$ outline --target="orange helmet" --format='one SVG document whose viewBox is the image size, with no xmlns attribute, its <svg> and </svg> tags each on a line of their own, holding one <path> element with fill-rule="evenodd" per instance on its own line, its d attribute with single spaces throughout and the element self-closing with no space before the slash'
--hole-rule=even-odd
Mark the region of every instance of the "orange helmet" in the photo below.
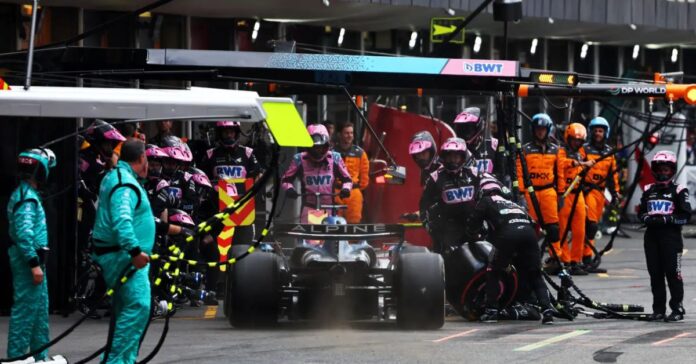
<svg viewBox="0 0 696 364">
<path fill-rule="evenodd" d="M 565 139 L 568 143 L 570 138 L 581 140 L 585 141 L 587 137 L 587 132 L 585 126 L 579 123 L 572 123 L 567 126 L 565 133 Z"/>
</svg>

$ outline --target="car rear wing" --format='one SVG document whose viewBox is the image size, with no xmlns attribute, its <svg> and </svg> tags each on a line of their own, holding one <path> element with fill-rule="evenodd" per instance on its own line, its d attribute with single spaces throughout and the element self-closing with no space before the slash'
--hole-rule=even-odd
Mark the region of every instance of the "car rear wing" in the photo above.
<svg viewBox="0 0 696 364">
<path fill-rule="evenodd" d="M 405 234 L 404 226 L 397 224 L 347 224 L 343 225 L 303 224 L 275 224 L 273 228 L 274 235 L 277 237 L 281 236 L 307 239 L 328 240 L 381 240 L 387 238 L 397 238 L 403 242 Z"/>
</svg>

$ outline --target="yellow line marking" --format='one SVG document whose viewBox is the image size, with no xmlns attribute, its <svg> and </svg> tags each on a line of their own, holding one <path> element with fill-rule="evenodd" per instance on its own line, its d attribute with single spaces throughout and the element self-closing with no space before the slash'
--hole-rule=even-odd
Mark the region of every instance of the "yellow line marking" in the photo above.
<svg viewBox="0 0 696 364">
<path fill-rule="evenodd" d="M 688 252 L 689 250 L 685 248 L 684 248 L 682 252 L 682 256 L 685 256 Z"/>
<path fill-rule="evenodd" d="M 535 350 L 546 346 L 555 343 L 575 337 L 583 335 L 591 332 L 591 330 L 577 330 L 561 335 L 549 338 L 536 343 L 531 344 L 514 349 L 514 351 L 526 351 L 524 352 Z"/>
<path fill-rule="evenodd" d="M 217 306 L 209 306 L 206 310 L 204 314 L 204 318 L 207 319 L 211 319 L 216 317 L 217 311 Z"/>
<path fill-rule="evenodd" d="M 441 338 L 436 340 L 432 340 L 433 343 L 438 343 L 446 341 L 454 338 L 466 336 L 467 335 L 475 332 L 479 330 L 477 329 L 470 329 L 472 330 L 465 331 L 455 334 Z"/>
<path fill-rule="evenodd" d="M 609 274 L 605 273 L 598 273 L 597 276 L 601 278 L 608 278 L 609 276 Z"/>
<path fill-rule="evenodd" d="M 679 334 L 670 338 L 669 338 L 652 343 L 652 345 L 660 345 L 676 340 L 676 339 L 690 335 L 690 333 L 689 332 L 686 332 Z"/>
</svg>

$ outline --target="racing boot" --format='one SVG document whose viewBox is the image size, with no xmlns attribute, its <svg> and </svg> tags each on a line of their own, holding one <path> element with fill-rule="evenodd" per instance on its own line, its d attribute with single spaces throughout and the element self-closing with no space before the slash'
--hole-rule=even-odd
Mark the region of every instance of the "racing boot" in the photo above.
<svg viewBox="0 0 696 364">
<path fill-rule="evenodd" d="M 542 324 L 546 325 L 550 325 L 553 324 L 554 320 L 553 310 L 550 307 L 542 312 Z"/>
<path fill-rule="evenodd" d="M 607 271 L 606 269 L 595 267 L 593 263 L 593 257 L 591 256 L 587 256 L 583 257 L 583 262 L 582 268 L 588 273 L 606 273 Z"/>
<path fill-rule="evenodd" d="M 665 321 L 665 317 L 664 313 L 652 313 L 652 314 L 648 316 L 648 321 Z"/>
<path fill-rule="evenodd" d="M 677 309 L 672 311 L 669 316 L 665 317 L 664 320 L 666 322 L 679 322 L 684 320 L 684 317 L 685 311 L 682 306 Z"/>
<path fill-rule="evenodd" d="M 583 269 L 580 265 L 574 262 L 572 262 L 569 267 L 568 272 L 573 276 L 587 276 L 588 272 Z"/>
<path fill-rule="evenodd" d="M 544 262 L 544 266 L 543 269 L 547 274 L 551 275 L 555 275 L 561 272 L 562 267 L 560 263 L 557 259 L 550 257 Z"/>
<path fill-rule="evenodd" d="M 498 322 L 499 314 L 499 313 L 498 309 L 492 308 L 486 308 L 484 313 L 480 316 L 479 320 L 480 322 L 489 323 L 494 323 Z"/>
</svg>

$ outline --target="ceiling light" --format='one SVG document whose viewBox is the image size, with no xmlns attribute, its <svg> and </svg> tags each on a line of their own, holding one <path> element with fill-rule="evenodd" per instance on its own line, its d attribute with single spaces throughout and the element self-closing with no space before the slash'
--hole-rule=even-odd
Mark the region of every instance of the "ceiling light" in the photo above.
<svg viewBox="0 0 696 364">
<path fill-rule="evenodd" d="M 338 39 L 337 43 L 339 47 L 342 46 L 343 40 L 344 42 L 345 28 L 340 28 Z"/>
<path fill-rule="evenodd" d="M 636 60 L 638 58 L 640 50 L 640 45 L 636 44 L 635 46 L 634 44 L 632 55 L 632 59 Z"/>
<path fill-rule="evenodd" d="M 538 43 L 538 39 L 536 38 L 535 37 L 532 41 L 530 51 L 530 52 L 533 56 L 536 52 L 537 47 Z"/>
<path fill-rule="evenodd" d="M 411 32 L 411 36 L 409 42 L 409 49 L 414 49 L 416 45 L 418 34 L 416 31 Z"/>
<path fill-rule="evenodd" d="M 474 53 L 478 53 L 480 51 L 482 42 L 482 38 L 480 36 L 476 36 L 473 49 Z"/>
<path fill-rule="evenodd" d="M 581 48 L 581 52 L 580 57 L 581 59 L 585 59 L 587 55 L 589 48 L 590 43 L 584 43 Z"/>
<path fill-rule="evenodd" d="M 672 63 L 676 63 L 678 60 L 678 54 L 679 52 L 677 48 L 673 48 L 671 55 L 671 61 Z"/>
</svg>

